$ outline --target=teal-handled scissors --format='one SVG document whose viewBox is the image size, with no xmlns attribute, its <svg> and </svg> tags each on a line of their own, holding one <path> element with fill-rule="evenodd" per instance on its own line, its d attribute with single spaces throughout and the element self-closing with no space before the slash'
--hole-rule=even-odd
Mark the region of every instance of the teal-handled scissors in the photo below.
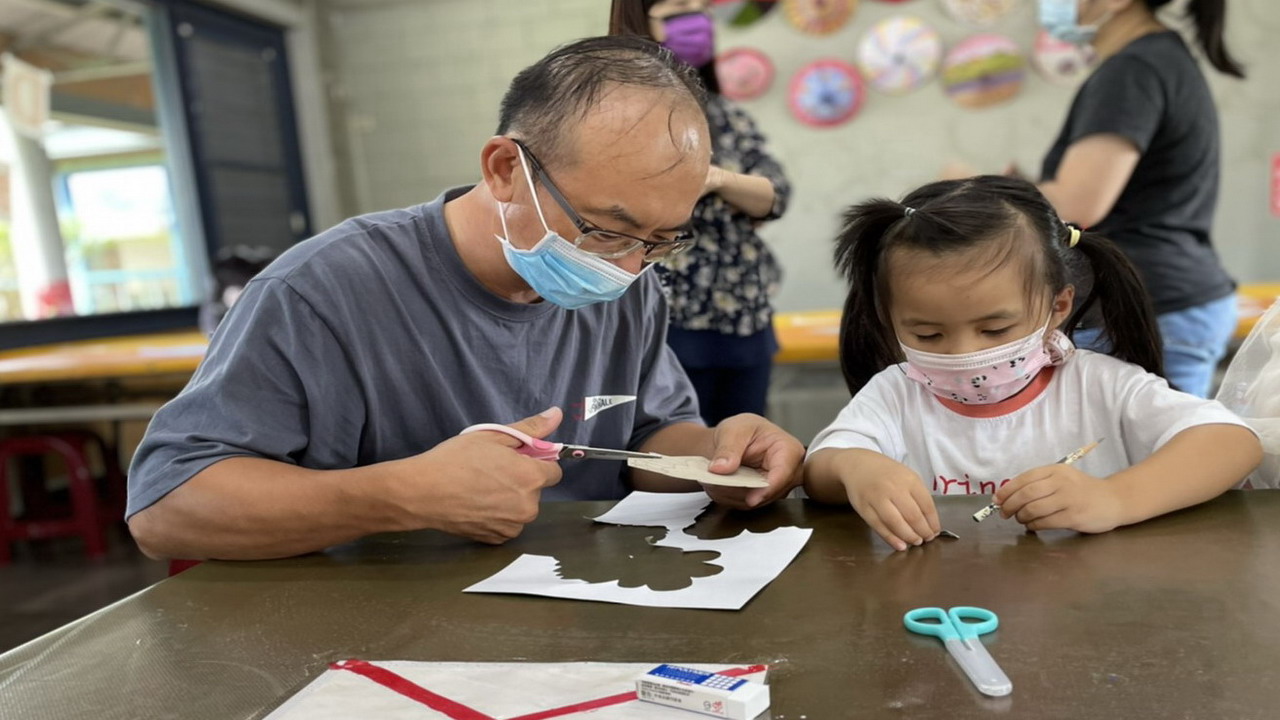
<svg viewBox="0 0 1280 720">
<path fill-rule="evenodd" d="M 925 607 L 911 610 L 904 615 L 904 625 L 911 632 L 940 638 L 951 655 L 981 693 L 991 696 L 1007 696 L 1012 690 L 1012 683 L 991 656 L 981 641 L 980 636 L 994 631 L 998 626 L 997 614 L 983 608 L 959 606 L 947 610 L 937 607 Z"/>
</svg>

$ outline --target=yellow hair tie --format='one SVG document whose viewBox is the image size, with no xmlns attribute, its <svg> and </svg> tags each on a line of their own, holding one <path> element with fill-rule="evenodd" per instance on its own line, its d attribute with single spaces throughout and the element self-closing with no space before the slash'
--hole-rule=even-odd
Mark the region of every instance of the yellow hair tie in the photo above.
<svg viewBox="0 0 1280 720">
<path fill-rule="evenodd" d="M 1070 227 L 1070 237 L 1068 245 L 1069 248 L 1074 248 L 1078 243 L 1081 237 L 1081 230 L 1075 227 Z"/>
</svg>

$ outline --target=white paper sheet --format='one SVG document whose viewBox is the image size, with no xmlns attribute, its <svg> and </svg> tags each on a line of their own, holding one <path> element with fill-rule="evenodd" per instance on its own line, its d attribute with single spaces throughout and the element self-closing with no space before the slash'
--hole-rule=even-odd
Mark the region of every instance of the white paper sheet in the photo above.
<svg viewBox="0 0 1280 720">
<path fill-rule="evenodd" d="M 381 720 L 418 720 L 445 719 L 459 716 L 517 720 L 524 716 L 635 691 L 635 679 L 663 662 L 641 663 L 440 663 L 397 661 L 380 661 L 370 664 L 438 697 L 466 707 L 453 714 L 430 708 L 412 686 L 405 688 L 419 700 L 351 670 L 329 669 L 267 716 L 267 720 L 347 720 L 354 717 Z M 655 720 L 695 714 L 620 697 L 612 703 L 593 709 L 554 715 L 569 720 Z M 679 663 L 683 666 L 712 671 L 743 667 L 735 665 Z M 756 682 L 766 682 L 767 668 L 759 667 L 759 671 L 738 676 Z"/>
<path fill-rule="evenodd" d="M 669 494 L 634 492 L 596 520 L 610 524 L 667 527 L 668 535 L 652 544 L 689 551 L 709 550 L 720 554 L 708 563 L 723 567 L 724 571 L 712 576 L 693 578 L 690 586 L 677 590 L 658 591 L 647 587 L 623 588 L 618 581 L 592 583 L 582 580 L 561 578 L 557 572 L 557 561 L 554 557 L 525 554 L 491 577 L 467 588 L 464 592 L 524 594 L 645 606 L 738 610 L 785 569 L 808 541 L 812 529 L 785 527 L 762 533 L 744 531 L 733 538 L 704 540 L 686 534 L 683 529 L 689 527 L 710 501 L 704 493 Z"/>
<path fill-rule="evenodd" d="M 692 526 L 711 502 L 711 498 L 703 492 L 679 493 L 663 493 L 633 492 L 603 514 L 593 519 L 597 522 L 616 525 L 664 527 L 673 532 Z"/>
</svg>

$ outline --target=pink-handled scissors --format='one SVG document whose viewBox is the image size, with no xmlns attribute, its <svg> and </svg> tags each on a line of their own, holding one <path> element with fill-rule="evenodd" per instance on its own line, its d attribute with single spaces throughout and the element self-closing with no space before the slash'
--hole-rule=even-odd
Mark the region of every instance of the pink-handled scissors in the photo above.
<svg viewBox="0 0 1280 720">
<path fill-rule="evenodd" d="M 459 435 L 480 431 L 491 431 L 505 434 L 521 442 L 521 446 L 516 449 L 518 453 L 535 459 L 553 461 L 564 459 L 617 459 L 640 458 L 662 458 L 661 454 L 634 452 L 558 443 L 532 437 L 527 434 L 508 426 L 494 423 L 484 423 L 470 426 L 461 431 Z"/>
</svg>

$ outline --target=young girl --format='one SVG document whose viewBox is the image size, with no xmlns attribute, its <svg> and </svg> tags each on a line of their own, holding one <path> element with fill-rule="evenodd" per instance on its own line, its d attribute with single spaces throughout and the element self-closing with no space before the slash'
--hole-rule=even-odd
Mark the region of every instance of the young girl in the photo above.
<svg viewBox="0 0 1280 720">
<path fill-rule="evenodd" d="M 836 262 L 851 284 L 841 326 L 841 364 L 854 399 L 810 445 L 804 489 L 816 500 L 851 504 L 877 533 L 899 551 L 932 539 L 941 530 L 931 494 L 985 494 L 1030 530 L 1064 528 L 1096 534 L 1211 499 L 1244 478 L 1260 461 L 1258 438 L 1221 404 L 1171 390 L 1161 374 L 1160 339 L 1153 313 L 1135 269 L 1110 240 L 1066 226 L 1033 184 L 1011 178 L 984 176 L 930 184 L 908 195 L 901 204 L 880 198 L 851 207 L 837 242 Z M 1114 356 L 1074 349 L 1069 337 L 1081 315 L 1097 304 Z M 1092 279 L 1085 299 L 1073 309 L 1076 289 L 1068 282 L 1069 267 Z M 1103 443 L 1074 465 L 1050 463 L 1098 439 Z"/>
</svg>

